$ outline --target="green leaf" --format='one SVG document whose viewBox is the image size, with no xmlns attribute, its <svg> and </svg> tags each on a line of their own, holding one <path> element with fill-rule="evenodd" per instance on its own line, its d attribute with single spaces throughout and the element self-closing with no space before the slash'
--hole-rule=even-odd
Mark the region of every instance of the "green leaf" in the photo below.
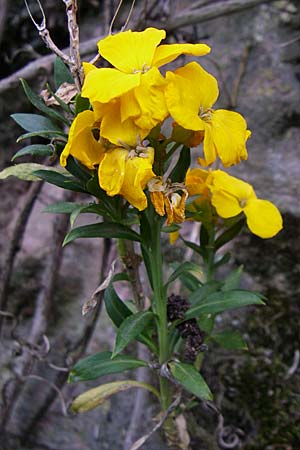
<svg viewBox="0 0 300 450">
<path fill-rule="evenodd" d="M 57 57 L 56 58 L 54 64 L 54 77 L 55 89 L 59 89 L 60 85 L 66 82 L 69 83 L 74 84 L 74 81 L 70 71 L 61 58 Z"/>
<path fill-rule="evenodd" d="M 115 346 L 112 357 L 113 358 L 118 354 L 133 340 L 143 332 L 145 328 L 149 325 L 152 320 L 154 316 L 152 312 L 148 311 L 142 311 L 135 314 L 129 316 L 123 321 L 118 330 L 116 338 Z"/>
<path fill-rule="evenodd" d="M 53 146 L 49 145 L 35 144 L 31 145 L 28 145 L 21 149 L 12 157 L 11 161 L 14 161 L 16 158 L 27 155 L 40 156 L 53 156 L 54 152 L 54 150 Z"/>
<path fill-rule="evenodd" d="M 190 248 L 194 251 L 202 256 L 205 254 L 205 250 L 198 245 L 192 242 L 186 240 L 181 237 L 180 238 L 184 243 L 186 246 Z"/>
<path fill-rule="evenodd" d="M 71 230 L 65 237 L 63 245 L 65 245 L 79 238 L 94 238 L 98 237 L 113 238 L 119 238 L 131 240 L 136 241 L 140 241 L 140 236 L 134 231 L 127 227 L 123 225 L 111 222 L 104 222 L 82 226 Z"/>
<path fill-rule="evenodd" d="M 226 279 L 222 288 L 222 291 L 228 291 L 236 289 L 238 289 L 240 284 L 241 277 L 243 270 L 243 265 L 241 265 L 241 266 L 231 272 L 230 274 Z"/>
<path fill-rule="evenodd" d="M 11 115 L 14 121 L 20 125 L 23 129 L 30 132 L 47 131 L 63 131 L 48 118 L 41 115 L 35 114 L 20 113 L 16 113 Z"/>
<path fill-rule="evenodd" d="M 215 315 L 213 314 L 203 314 L 197 319 L 197 323 L 201 331 L 202 329 L 206 334 L 210 335 L 213 330 L 215 321 Z"/>
<path fill-rule="evenodd" d="M 202 301 L 195 306 L 189 309 L 186 313 L 185 318 L 187 319 L 196 318 L 202 314 L 206 314 L 209 313 L 213 314 L 220 313 L 226 310 L 234 309 L 250 305 L 263 305 L 264 303 L 259 295 L 255 293 L 249 291 L 241 290 L 231 290 L 233 291 L 221 292 L 223 291 L 216 292 L 203 299 Z"/>
<path fill-rule="evenodd" d="M 20 135 L 16 141 L 18 143 L 26 139 L 27 139 L 38 136 L 47 139 L 58 138 L 61 140 L 65 140 L 67 143 L 67 134 L 62 131 L 61 131 L 42 130 L 38 131 L 30 132 Z"/>
<path fill-rule="evenodd" d="M 120 298 L 114 289 L 113 282 L 117 281 L 128 280 L 127 274 L 116 274 L 113 278 L 111 282 L 105 291 L 104 298 L 107 313 L 110 318 L 116 327 L 120 327 L 121 323 L 125 320 L 125 318 L 131 315 L 132 313 L 131 311 Z"/>
<path fill-rule="evenodd" d="M 189 291 L 193 292 L 199 288 L 201 285 L 202 287 L 202 282 L 195 276 L 189 272 L 185 272 L 180 275 L 180 279 L 182 283 Z"/>
<path fill-rule="evenodd" d="M 59 187 L 77 192 L 85 192 L 85 191 L 80 183 L 74 178 L 70 176 L 60 173 L 53 169 L 49 170 L 36 170 L 33 174 L 51 184 L 55 185 Z"/>
<path fill-rule="evenodd" d="M 243 217 L 242 219 L 237 222 L 231 227 L 229 228 L 216 239 L 215 244 L 215 249 L 217 250 L 229 242 L 237 236 L 242 229 L 245 223 L 245 218 Z"/>
<path fill-rule="evenodd" d="M 117 281 L 128 281 L 128 276 L 124 273 L 119 273 L 114 276 L 111 282 L 105 291 L 104 296 L 104 301 L 107 313 L 110 318 L 116 327 L 119 328 L 122 323 L 128 316 L 132 315 L 132 311 L 120 298 L 116 292 L 114 288 L 113 283 Z M 148 347 L 153 353 L 157 353 L 156 347 L 151 337 L 146 331 L 141 333 L 137 339 L 139 341 L 148 346 Z"/>
<path fill-rule="evenodd" d="M 86 182 L 92 178 L 93 174 L 90 170 L 85 167 L 71 155 L 70 154 L 67 160 L 66 170 L 72 174 L 74 176 L 85 182 Z"/>
<path fill-rule="evenodd" d="M 203 285 L 193 292 L 189 298 L 189 302 L 194 306 L 201 302 L 207 297 L 221 288 L 222 284 L 220 281 L 212 280 Z"/>
<path fill-rule="evenodd" d="M 171 179 L 173 183 L 176 182 L 180 183 L 184 181 L 185 179 L 186 173 L 189 167 L 190 167 L 191 159 L 190 152 L 190 148 L 183 146 L 177 163 L 170 175 L 170 179 Z"/>
<path fill-rule="evenodd" d="M 102 376 L 125 371 L 141 367 L 147 367 L 147 362 L 132 357 L 128 355 L 118 355 L 112 360 L 112 352 L 102 352 L 86 357 L 75 364 L 70 373 L 68 380 L 69 383 L 75 382 L 93 380 Z"/>
<path fill-rule="evenodd" d="M 233 350 L 247 350 L 248 348 L 247 344 L 245 340 L 241 334 L 238 331 L 234 330 L 225 330 L 227 331 L 220 332 L 211 336 L 212 339 L 218 343 L 218 344 L 226 349 Z"/>
<path fill-rule="evenodd" d="M 221 258 L 217 259 L 215 263 L 214 264 L 214 269 L 218 268 L 219 267 L 224 264 L 227 264 L 230 260 L 231 258 L 231 254 L 228 252 L 226 252 Z"/>
<path fill-rule="evenodd" d="M 118 381 L 105 384 L 89 390 L 83 393 L 76 398 L 73 402 L 71 408 L 73 413 L 79 413 L 88 411 L 93 409 L 102 404 L 113 395 L 119 392 L 127 390 L 131 388 L 136 387 L 147 389 L 159 398 L 159 395 L 156 389 L 151 385 L 133 380 L 125 380 L 121 381 Z"/>
<path fill-rule="evenodd" d="M 75 104 L 75 115 L 78 115 L 79 113 L 89 109 L 90 107 L 90 103 L 88 98 L 84 98 L 79 93 L 76 97 Z"/>
<path fill-rule="evenodd" d="M 171 283 L 174 281 L 184 273 L 187 272 L 195 272 L 199 274 L 203 273 L 200 267 L 196 264 L 192 262 L 186 261 L 178 266 L 174 272 L 172 273 L 167 282 L 165 286 L 166 287 Z"/>
<path fill-rule="evenodd" d="M 172 233 L 177 231 L 180 230 L 180 226 L 178 224 L 172 223 L 171 225 L 167 226 L 163 226 L 161 229 L 162 232 L 167 233 Z"/>
<path fill-rule="evenodd" d="M 41 97 L 37 95 L 34 91 L 32 91 L 27 82 L 23 79 L 19 80 L 21 81 L 24 91 L 28 99 L 32 104 L 34 106 L 40 111 L 46 114 L 53 119 L 57 120 L 64 123 L 68 125 L 69 123 L 67 119 L 62 115 L 56 111 L 52 108 L 46 106 Z"/>
<path fill-rule="evenodd" d="M 43 211 L 44 212 L 48 213 L 63 214 L 65 213 L 70 214 L 76 209 L 80 206 L 84 206 L 81 204 L 70 202 L 59 202 L 61 201 L 57 202 L 47 206 Z"/>
<path fill-rule="evenodd" d="M 168 365 L 173 376 L 186 390 L 190 392 L 194 395 L 202 400 L 213 400 L 213 396 L 208 386 L 200 373 L 196 369 L 193 365 L 183 363 L 174 361 L 169 363 Z"/>
<path fill-rule="evenodd" d="M 14 176 L 22 180 L 29 181 L 40 181 L 40 179 L 35 173 L 35 171 L 42 168 L 43 169 L 48 166 L 46 166 L 41 164 L 33 163 L 21 163 L 6 168 L 0 172 L 0 179 L 4 179 L 10 176 Z"/>
</svg>

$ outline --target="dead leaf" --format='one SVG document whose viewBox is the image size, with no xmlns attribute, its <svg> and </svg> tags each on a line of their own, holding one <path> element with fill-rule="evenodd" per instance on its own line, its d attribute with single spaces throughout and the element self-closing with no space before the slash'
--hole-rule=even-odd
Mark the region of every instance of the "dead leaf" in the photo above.
<svg viewBox="0 0 300 450">
<path fill-rule="evenodd" d="M 61 85 L 55 93 L 56 96 L 65 103 L 69 105 L 70 102 L 78 92 L 78 91 L 75 85 L 70 83 L 65 82 L 61 84 Z M 40 94 L 47 106 L 55 105 L 59 106 L 59 102 L 55 99 L 55 97 L 51 95 L 47 89 L 43 89 Z"/>
</svg>

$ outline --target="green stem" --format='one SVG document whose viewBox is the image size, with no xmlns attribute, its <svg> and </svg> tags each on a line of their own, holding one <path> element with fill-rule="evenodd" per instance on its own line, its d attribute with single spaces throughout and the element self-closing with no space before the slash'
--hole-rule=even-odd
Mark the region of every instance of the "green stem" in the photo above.
<svg viewBox="0 0 300 450">
<path fill-rule="evenodd" d="M 160 218 L 155 217 L 152 230 L 152 239 L 150 251 L 150 255 L 153 287 L 154 308 L 157 318 L 158 343 L 159 345 L 159 360 L 160 364 L 164 364 L 168 360 L 169 356 L 168 326 L 167 317 L 167 306 L 166 291 L 163 282 L 163 262 L 161 244 L 161 223 Z M 166 378 L 160 377 L 160 383 L 161 405 L 164 411 L 168 408 L 171 403 L 171 387 L 170 383 Z"/>
<path fill-rule="evenodd" d="M 214 247 L 215 237 L 215 231 L 213 227 L 209 232 L 209 241 L 206 247 L 207 252 L 206 265 L 206 280 L 207 282 L 213 279 L 214 277 L 214 269 L 215 251 Z"/>
</svg>

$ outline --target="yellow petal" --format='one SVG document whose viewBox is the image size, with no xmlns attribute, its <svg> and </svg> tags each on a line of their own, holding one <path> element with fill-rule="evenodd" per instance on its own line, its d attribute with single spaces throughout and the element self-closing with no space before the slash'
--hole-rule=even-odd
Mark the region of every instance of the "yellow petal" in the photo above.
<svg viewBox="0 0 300 450">
<path fill-rule="evenodd" d="M 179 199 L 176 199 L 173 205 L 173 218 L 175 223 L 182 223 L 185 219 L 185 203 L 188 196 L 188 194 L 187 192 L 183 192 L 181 196 L 179 196 Z M 176 193 L 172 195 L 172 196 L 176 195 Z"/>
<path fill-rule="evenodd" d="M 216 170 L 211 172 L 212 181 L 212 185 L 210 187 L 213 192 L 221 190 L 226 192 L 234 197 L 239 201 L 245 205 L 249 199 L 256 199 L 256 195 L 254 191 L 252 186 L 248 183 L 242 180 L 232 176 L 225 172 L 221 170 Z"/>
<path fill-rule="evenodd" d="M 161 216 L 165 216 L 164 197 L 163 192 L 155 191 L 154 192 L 150 192 L 150 195 L 151 201 L 157 214 Z"/>
<path fill-rule="evenodd" d="M 204 159 L 200 158 L 198 160 L 201 166 L 205 167 L 210 165 L 217 160 L 217 150 L 214 142 L 211 124 L 204 122 L 204 134 L 203 147 Z"/>
<path fill-rule="evenodd" d="M 93 70 L 97 69 L 98 68 L 94 65 L 88 62 L 83 62 L 82 64 L 84 72 L 84 74 L 86 77 L 88 73 Z"/>
<path fill-rule="evenodd" d="M 141 157 L 136 157 L 127 159 L 126 164 L 126 172 L 123 183 L 120 193 L 125 197 L 128 202 L 136 208 L 140 210 L 144 210 L 147 206 L 147 198 L 143 190 L 145 189 L 147 182 L 156 175 L 152 172 L 152 168 L 154 153 L 153 148 L 149 153 L 149 157 L 145 158 Z"/>
<path fill-rule="evenodd" d="M 212 113 L 211 122 L 206 125 L 205 133 L 211 133 L 212 139 L 215 147 L 224 167 L 228 167 L 239 162 L 243 159 L 247 159 L 246 141 L 249 135 L 247 131 L 247 125 L 245 119 L 238 113 L 232 111 L 222 110 L 217 110 Z M 205 152 L 205 138 L 204 140 L 204 154 Z"/>
<path fill-rule="evenodd" d="M 129 91 L 140 84 L 141 73 L 130 74 L 124 73 L 112 68 L 98 68 L 87 72 L 82 89 L 82 96 L 89 98 L 91 102 L 96 102 L 106 103 L 119 96 Z"/>
<path fill-rule="evenodd" d="M 116 145 L 120 145 L 120 143 L 125 143 L 131 146 L 135 146 L 138 139 L 143 140 L 147 135 L 149 131 L 140 128 L 135 124 L 133 119 L 129 118 L 122 122 L 121 119 L 121 107 L 120 105 L 121 99 L 116 99 L 115 101 L 104 104 L 97 102 L 93 103 L 96 119 L 101 121 L 100 131 L 101 137 L 105 138 Z"/>
<path fill-rule="evenodd" d="M 89 109 L 78 114 L 73 121 L 69 131 L 68 141 L 60 157 L 60 163 L 63 167 L 66 165 L 68 156 L 71 155 L 75 157 L 79 161 L 88 168 L 93 169 L 95 164 L 99 164 L 103 156 L 103 147 L 95 138 L 92 131 L 94 127 L 95 120 L 94 113 Z"/>
<path fill-rule="evenodd" d="M 179 230 L 169 233 L 169 241 L 171 245 L 174 245 L 177 240 L 178 239 L 180 235 Z"/>
<path fill-rule="evenodd" d="M 174 220 L 173 211 L 173 209 L 169 198 L 168 197 L 164 197 L 165 205 L 165 210 L 167 215 L 167 219 L 166 224 L 168 226 L 172 224 Z"/>
<path fill-rule="evenodd" d="M 120 193 L 124 178 L 125 174 L 125 164 L 128 153 L 128 151 L 121 148 L 117 148 L 113 150 L 106 153 L 105 154 L 99 166 L 99 183 L 102 189 L 104 189 L 109 196 L 113 196 Z"/>
<path fill-rule="evenodd" d="M 281 215 L 279 211 L 276 206 L 272 203 L 266 200 L 258 199 L 251 199 L 247 204 L 244 210 L 247 220 L 247 224 L 252 233 L 257 235 L 262 238 L 270 238 L 276 235 L 283 227 L 283 223 Z"/>
<path fill-rule="evenodd" d="M 141 32 L 133 32 L 130 30 L 113 35 L 110 35 L 98 42 L 99 53 L 116 68 L 123 72 L 129 73 L 133 73 L 138 70 L 142 70 L 147 67 L 151 67 L 154 54 L 157 46 L 166 35 L 166 31 L 153 28 L 148 28 Z"/>
<path fill-rule="evenodd" d="M 209 191 L 207 183 L 207 179 L 209 175 L 209 172 L 205 170 L 197 168 L 192 168 L 194 169 L 189 169 L 186 175 L 185 183 L 187 191 L 190 196 L 200 195 L 202 200 L 209 195 Z"/>
<path fill-rule="evenodd" d="M 135 89 L 132 90 L 122 95 L 120 99 L 120 112 L 121 122 L 125 121 L 129 118 L 138 118 L 141 114 L 141 109 L 137 100 L 136 99 L 135 94 L 134 96 Z"/>
<path fill-rule="evenodd" d="M 163 121 L 168 115 L 168 111 L 164 94 L 164 89 L 166 85 L 166 81 L 159 72 L 157 68 L 153 68 L 141 76 L 141 82 L 139 86 L 134 89 L 134 95 L 139 105 L 141 113 L 135 120 L 135 123 L 141 128 L 150 130 Z"/>
<path fill-rule="evenodd" d="M 211 202 L 216 209 L 218 215 L 223 218 L 228 218 L 233 217 L 237 215 L 242 212 L 242 209 L 238 200 L 238 199 L 225 191 L 219 190 L 221 191 L 214 191 L 213 193 Z"/>
<path fill-rule="evenodd" d="M 191 55 L 196 56 L 202 56 L 207 54 L 211 51 L 210 47 L 205 44 L 191 44 L 185 43 L 187 44 L 172 44 L 162 45 L 158 46 L 155 52 L 154 57 L 152 64 L 153 66 L 160 67 L 174 60 L 179 56 L 183 54 Z"/>
<path fill-rule="evenodd" d="M 218 89 L 217 80 L 200 66 L 197 62 L 192 62 L 183 67 L 178 69 L 174 72 L 167 72 L 166 77 L 168 84 L 165 91 L 167 106 L 171 115 L 178 124 L 187 129 L 196 131 L 200 130 L 204 130 L 204 125 L 203 120 L 198 116 L 201 109 L 205 110 L 211 107 L 218 97 Z"/>
</svg>

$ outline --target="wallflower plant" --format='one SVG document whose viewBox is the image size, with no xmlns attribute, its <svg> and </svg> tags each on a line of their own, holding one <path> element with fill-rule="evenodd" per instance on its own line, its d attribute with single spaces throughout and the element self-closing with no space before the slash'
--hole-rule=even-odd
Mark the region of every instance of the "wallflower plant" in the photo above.
<svg viewBox="0 0 300 450">
<path fill-rule="evenodd" d="M 133 387 L 147 388 L 159 399 L 162 411 L 180 414 L 181 406 L 173 403 L 183 389 L 187 392 L 187 400 L 213 401 L 213 394 L 200 372 L 203 352 L 214 341 L 226 347 L 245 349 L 246 344 L 242 336 L 231 330 L 221 336 L 215 328 L 215 317 L 225 311 L 249 305 L 262 305 L 264 300 L 260 293 L 239 289 L 240 269 L 234 271 L 224 280 L 217 279 L 216 270 L 229 261 L 229 253 L 222 254 L 223 247 L 235 238 L 246 223 L 251 232 L 262 238 L 272 238 L 282 229 L 282 218 L 277 208 L 269 201 L 258 199 L 251 185 L 215 167 L 219 163 L 226 168 L 248 158 L 246 144 L 250 134 L 245 119 L 237 112 L 213 108 L 219 93 L 217 80 L 196 61 L 163 73 L 159 69 L 183 54 L 203 58 L 211 50 L 206 44 L 160 44 L 166 36 L 165 30 L 149 28 L 140 32 L 126 31 L 106 37 L 98 42 L 99 55 L 113 67 L 99 68 L 89 63 L 83 63 L 85 75 L 82 89 L 68 104 L 51 91 L 57 106 L 49 106 L 22 81 L 27 98 L 45 115 L 15 114 L 13 118 L 26 132 L 18 141 L 40 135 L 50 143 L 30 145 L 18 151 L 14 158 L 29 154 L 48 156 L 60 163 L 60 167 L 40 166 L 30 174 L 30 179 L 43 181 L 94 197 L 93 203 L 56 203 L 47 207 L 47 211 L 55 213 L 93 212 L 99 217 L 95 223 L 71 229 L 65 238 L 65 245 L 79 238 L 109 238 L 117 240 L 120 253 L 125 265 L 123 272 L 111 273 L 105 282 L 104 301 L 108 315 L 116 328 L 115 344 L 111 352 L 100 352 L 78 361 L 70 372 L 69 381 L 76 382 L 99 379 L 103 376 L 143 366 L 149 368 L 159 380 L 152 385 L 129 380 L 103 384 L 83 393 L 72 402 L 73 412 L 84 412 L 96 407 L 112 394 Z M 140 302 L 135 303 L 119 296 L 114 285 L 120 280 L 133 283 L 126 262 L 128 258 L 126 241 L 132 241 L 147 276 L 151 293 L 150 302 L 146 302 L 144 292 Z M 192 261 L 175 262 L 168 277 L 162 244 L 168 235 L 173 243 L 177 239 L 195 253 Z M 128 355 L 126 348 L 134 340 L 149 348 L 149 360 L 144 360 Z M 55 67 L 56 90 L 62 81 L 70 81 L 70 74 L 62 62 L 57 59 Z M 196 221 L 201 223 L 198 242 L 189 242 L 186 231 L 181 234 L 181 225 L 188 230 Z M 2 172 L 2 178 L 9 174 L 24 176 L 32 166 L 28 163 L 16 165 Z M 182 288 L 179 296 L 172 295 L 173 283 L 180 280 Z M 196 345 L 189 331 L 192 325 L 198 340 Z M 165 428 L 170 433 L 171 423 L 167 421 Z"/>
</svg>

